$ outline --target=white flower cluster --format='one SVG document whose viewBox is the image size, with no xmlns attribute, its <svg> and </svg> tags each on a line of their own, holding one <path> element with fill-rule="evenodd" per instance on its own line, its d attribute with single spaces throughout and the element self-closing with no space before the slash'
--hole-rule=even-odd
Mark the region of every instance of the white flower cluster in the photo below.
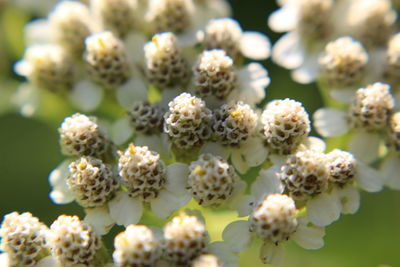
<svg viewBox="0 0 400 267">
<path fill-rule="evenodd" d="M 5 217 L 1 231 L 4 267 L 22 263 L 29 266 L 73 266 L 77 264 L 88 266 L 237 266 L 238 256 L 255 238 L 262 239 L 260 257 L 263 263 L 282 264 L 284 243 L 290 239 L 306 249 L 318 249 L 324 245 L 325 227 L 338 220 L 341 214 L 354 214 L 360 206 L 359 188 L 369 192 L 378 192 L 385 185 L 399 190 L 400 113 L 397 109 L 394 93 L 399 85 L 400 52 L 399 35 L 394 35 L 396 15 L 387 0 L 280 0 L 280 8 L 270 16 L 269 24 L 275 31 L 288 32 L 274 45 L 272 58 L 275 62 L 292 70 L 295 80 L 304 83 L 318 79 L 323 95 L 342 101 L 340 111 L 331 107 L 320 109 L 313 116 L 315 128 L 322 137 L 332 137 L 350 133 L 347 146 L 327 151 L 325 141 L 309 135 L 312 129 L 309 115 L 301 103 L 290 98 L 273 100 L 262 106 L 269 80 L 267 72 L 260 63 L 243 64 L 247 59 L 262 60 L 268 58 L 270 50 L 268 38 L 260 33 L 243 30 L 237 21 L 228 17 L 229 5 L 223 0 L 90 0 L 88 4 L 71 1 L 61 1 L 46 19 L 32 22 L 27 29 L 29 45 L 24 57 L 16 66 L 16 71 L 29 80 L 16 94 L 25 115 L 32 115 L 38 106 L 33 95 L 51 92 L 60 95 L 82 112 L 96 111 L 109 118 L 103 119 L 78 113 L 66 118 L 59 129 L 61 150 L 68 158 L 50 173 L 49 181 L 53 188 L 50 197 L 57 205 L 75 201 L 85 209 L 86 217 L 82 222 L 78 217 L 61 215 L 48 230 L 29 215 L 29 223 L 22 222 L 26 215 L 12 214 Z M 162 230 L 145 226 L 148 213 L 165 220 L 192 200 L 205 208 L 225 208 L 237 211 L 240 217 L 249 217 L 227 225 L 222 235 L 223 241 L 211 243 L 204 223 L 195 210 L 176 215 Z M 100 240 L 116 223 L 127 228 L 115 237 L 115 250 L 111 258 Z M 249 171 L 259 174 L 254 181 L 246 179 Z"/>
</svg>

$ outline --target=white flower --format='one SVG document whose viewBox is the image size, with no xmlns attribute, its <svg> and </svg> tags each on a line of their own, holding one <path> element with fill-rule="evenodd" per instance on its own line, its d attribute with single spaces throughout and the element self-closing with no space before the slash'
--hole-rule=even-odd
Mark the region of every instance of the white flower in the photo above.
<svg viewBox="0 0 400 267">
<path fill-rule="evenodd" d="M 347 113 L 341 110 L 330 108 L 324 108 L 320 109 L 314 113 L 314 125 L 317 131 L 324 137 L 333 137 L 343 135 L 351 130 L 352 134 L 351 138 L 348 143 L 349 151 L 353 153 L 357 158 L 367 163 L 371 162 L 377 158 L 381 141 L 380 132 L 387 124 L 389 119 L 389 115 L 394 106 L 394 98 L 390 92 L 389 85 L 381 83 L 376 83 L 357 90 L 352 102 Z"/>
<path fill-rule="evenodd" d="M 142 215 L 144 202 L 149 203 L 152 211 L 157 217 L 166 218 L 174 211 L 185 205 L 190 199 L 190 195 L 186 189 L 188 172 L 188 166 L 181 163 L 175 163 L 165 167 L 163 162 L 159 159 L 159 155 L 155 152 L 149 151 L 147 147 L 136 147 L 131 144 L 127 150 L 121 154 L 119 165 L 119 170 L 122 184 L 126 189 L 126 191 L 119 191 L 116 195 L 108 204 L 110 214 L 117 224 L 125 226 L 139 222 Z"/>
<path fill-rule="evenodd" d="M 253 239 L 257 237 L 263 240 L 263 244 L 260 250 L 260 257 L 263 262 L 272 264 L 276 266 L 280 266 L 283 259 L 283 242 L 289 239 L 293 240 L 299 245 L 307 249 L 317 249 L 322 247 L 324 243 L 322 238 L 325 234 L 324 228 L 318 227 L 310 224 L 306 218 L 296 218 L 297 211 L 293 201 L 289 196 L 278 194 L 270 194 L 264 198 L 254 209 L 250 217 L 249 221 L 236 221 L 228 225 L 224 230 L 222 236 L 225 244 L 232 252 L 240 252 L 249 247 Z"/>
<path fill-rule="evenodd" d="M 231 18 L 218 18 L 210 21 L 207 25 L 204 31 L 199 32 L 197 35 L 200 42 L 202 42 L 205 50 L 218 49 L 222 49 L 237 63 L 241 61 L 242 57 L 245 57 L 256 60 L 263 60 L 269 57 L 270 53 L 270 40 L 263 34 L 258 32 L 248 31 L 243 32 L 239 23 L 235 20 Z"/>
</svg>

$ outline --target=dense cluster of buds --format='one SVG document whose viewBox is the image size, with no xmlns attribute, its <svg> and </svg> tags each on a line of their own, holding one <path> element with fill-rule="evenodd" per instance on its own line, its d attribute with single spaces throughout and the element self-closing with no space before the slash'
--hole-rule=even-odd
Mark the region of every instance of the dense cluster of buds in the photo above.
<svg viewBox="0 0 400 267">
<path fill-rule="evenodd" d="M 50 173 L 51 199 L 59 205 L 75 201 L 85 210 L 86 216 L 82 221 L 76 216 L 62 215 L 48 228 L 29 213 L 11 213 L 4 218 L 0 231 L 3 266 L 76 266 L 194 266 L 237 266 L 237 254 L 247 248 L 254 239 L 261 239 L 260 259 L 265 263 L 281 265 L 283 245 L 290 239 L 306 249 L 318 249 L 324 245 L 325 228 L 345 214 L 354 214 L 360 206 L 359 188 L 368 192 L 378 192 L 385 186 L 400 190 L 398 174 L 400 163 L 400 118 L 396 96 L 400 82 L 400 39 L 396 31 L 396 15 L 388 0 L 318 0 L 278 1 L 280 8 L 270 16 L 269 25 L 274 30 L 287 33 L 272 47 L 272 59 L 278 64 L 293 71 L 293 78 L 300 83 L 317 82 L 328 105 L 335 98 L 341 108 L 325 107 L 310 116 L 302 103 L 290 98 L 273 100 L 265 104 L 265 90 L 270 81 L 268 73 L 260 63 L 246 61 L 268 59 L 270 52 L 270 42 L 263 33 L 244 31 L 236 20 L 229 18 L 230 8 L 225 0 L 92 0 L 86 2 L 60 1 L 44 20 L 31 22 L 26 31 L 31 44 L 14 69 L 28 80 L 16 93 L 23 113 L 31 116 L 39 106 L 30 95 L 46 91 L 62 97 L 76 107 L 78 112 L 64 119 L 58 131 L 62 153 L 68 158 Z M 225 208 L 237 211 L 239 217 L 248 216 L 247 220 L 236 220 L 225 227 L 222 242 L 211 242 L 203 219 L 197 211 L 187 210 L 174 217 L 161 229 L 147 227 L 145 218 L 150 214 L 165 220 L 192 200 L 204 208 Z M 313 126 L 322 137 L 348 135 L 347 144 L 325 152 L 328 141 L 309 136 Z M 114 240 L 115 251 L 109 256 L 101 239 L 115 224 L 127 227 Z M 96 110 L 103 114 L 102 103 L 118 111 L 106 119 L 89 115 Z M 255 180 L 247 179 L 248 171 L 259 174 Z"/>
</svg>

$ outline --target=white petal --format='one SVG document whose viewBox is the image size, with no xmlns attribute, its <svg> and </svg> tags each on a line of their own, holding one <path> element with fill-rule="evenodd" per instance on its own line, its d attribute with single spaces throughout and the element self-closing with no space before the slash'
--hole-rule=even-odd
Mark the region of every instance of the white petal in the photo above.
<svg viewBox="0 0 400 267">
<path fill-rule="evenodd" d="M 362 162 L 358 161 L 357 162 L 357 167 L 356 165 L 357 174 L 355 178 L 356 181 L 359 186 L 363 189 L 368 192 L 377 192 L 382 190 L 383 186 L 383 180 L 380 173 L 375 169 Z"/>
<path fill-rule="evenodd" d="M 358 190 L 353 186 L 352 185 L 348 185 L 343 188 L 334 188 L 332 192 L 332 194 L 336 194 L 338 196 L 342 206 L 342 213 L 345 214 L 353 214 L 357 212 L 359 208 L 360 204 L 360 194 Z"/>
<path fill-rule="evenodd" d="M 243 55 L 248 58 L 255 60 L 262 60 L 267 59 L 270 55 L 271 45 L 269 39 L 264 34 L 257 32 L 249 31 L 245 31 L 242 35 L 240 42 L 240 49 Z"/>
<path fill-rule="evenodd" d="M 248 165 L 252 167 L 261 165 L 266 159 L 268 154 L 268 150 L 264 147 L 263 142 L 260 138 L 253 137 L 248 140 L 241 148 L 243 154 L 245 158 Z"/>
<path fill-rule="evenodd" d="M 298 34 L 294 32 L 290 32 L 281 37 L 275 44 L 272 51 L 272 58 L 274 62 L 283 67 L 289 69 L 295 69 L 299 67 L 303 64 L 305 56 L 305 52 Z"/>
<path fill-rule="evenodd" d="M 400 159 L 398 155 L 389 155 L 383 162 L 380 169 L 381 173 L 381 176 L 383 180 L 385 185 L 392 189 L 399 190 L 400 188 Z"/>
<path fill-rule="evenodd" d="M 355 90 L 353 89 L 339 88 L 341 89 L 330 89 L 329 92 L 331 97 L 339 102 L 347 104 L 351 102 L 354 97 L 355 93 Z"/>
<path fill-rule="evenodd" d="M 164 134 L 160 134 L 162 135 L 138 135 L 135 139 L 135 145 L 142 146 L 147 146 L 152 150 L 157 152 L 163 156 L 164 157 L 169 157 L 169 151 L 168 144 L 167 140 L 165 140 L 166 135 Z"/>
<path fill-rule="evenodd" d="M 27 83 L 23 83 L 18 87 L 16 92 L 12 97 L 12 101 L 16 106 L 20 108 L 20 111 L 22 115 L 28 117 L 32 116 L 36 113 L 40 106 L 41 102 L 41 94 L 40 90 L 32 86 L 31 84 Z"/>
<path fill-rule="evenodd" d="M 377 159 L 378 155 L 380 142 L 381 140 L 379 135 L 375 133 L 369 133 L 364 131 L 361 131 L 354 133 L 349 142 L 349 152 L 353 153 L 357 159 L 367 163 L 371 163 L 373 161 Z"/>
<path fill-rule="evenodd" d="M 71 100 L 74 105 L 78 108 L 84 111 L 91 111 L 97 108 L 101 101 L 103 97 L 103 90 L 88 80 L 84 80 L 76 84 L 73 88 L 70 95 Z"/>
<path fill-rule="evenodd" d="M 69 160 L 65 160 L 52 171 L 49 176 L 49 183 L 52 185 L 53 189 L 51 193 L 50 192 L 50 197 L 53 201 L 54 203 L 59 204 L 66 204 L 72 202 L 74 199 L 74 197 L 70 191 L 66 181 L 70 173 L 69 172 L 69 164 L 72 162 Z"/>
<path fill-rule="evenodd" d="M 55 258 L 51 256 L 48 256 L 42 259 L 33 266 L 35 267 L 61 267 L 61 266 Z M 2 264 L 1 266 L 3 266 Z"/>
<path fill-rule="evenodd" d="M 243 157 L 241 153 L 240 149 L 232 149 L 231 158 L 232 163 L 233 165 L 239 173 L 243 174 L 246 173 L 249 168 L 249 166 L 246 161 Z"/>
<path fill-rule="evenodd" d="M 277 267 L 282 265 L 284 260 L 284 247 L 281 245 L 276 245 L 270 242 L 264 242 L 260 249 L 260 257 L 263 263 L 266 264 L 272 264 L 272 265 Z"/>
<path fill-rule="evenodd" d="M 147 40 L 146 36 L 141 33 L 139 33 L 136 31 L 130 33 L 126 36 L 125 41 L 125 50 L 128 51 L 127 56 L 129 57 L 129 61 L 134 64 L 143 60 L 143 47 Z"/>
<path fill-rule="evenodd" d="M 251 241 L 251 237 L 249 229 L 249 221 L 240 220 L 239 221 L 235 221 L 226 226 L 222 234 L 222 237 L 224 241 L 228 247 L 230 249 L 234 252 L 240 252 L 244 250 L 249 246 Z"/>
<path fill-rule="evenodd" d="M 187 181 L 189 173 L 188 165 L 181 163 L 173 163 L 175 164 L 168 165 L 166 168 L 166 172 L 167 182 L 165 186 L 166 189 L 172 193 L 179 194 L 183 194 L 187 192 Z"/>
<path fill-rule="evenodd" d="M 221 157 L 225 159 L 228 159 L 229 155 L 229 150 L 225 147 L 218 143 L 206 143 L 201 149 L 201 154 L 210 153 Z"/>
<path fill-rule="evenodd" d="M 274 154 L 270 154 L 272 155 L 269 155 L 269 159 L 273 164 L 273 168 L 274 168 L 278 171 L 281 167 L 286 162 L 287 158 L 287 156 L 278 155 Z"/>
<path fill-rule="evenodd" d="M 132 136 L 133 132 L 133 130 L 130 124 L 129 118 L 128 117 L 124 117 L 114 122 L 111 128 L 111 140 L 117 145 L 123 144 L 123 143 L 127 142 L 130 137 Z"/>
<path fill-rule="evenodd" d="M 127 192 L 118 192 L 114 198 L 108 203 L 110 215 L 113 220 L 119 225 L 124 225 L 125 227 L 131 224 L 137 224 L 142 216 L 143 210 L 143 206 L 142 201 L 136 198 L 130 198 Z"/>
<path fill-rule="evenodd" d="M 171 213 L 179 209 L 185 205 L 190 200 L 190 196 L 191 195 L 187 194 L 181 196 L 177 196 L 167 190 L 162 190 L 159 194 L 157 198 L 154 199 L 150 202 L 151 208 L 154 214 L 158 217 L 164 219 L 170 216 Z"/>
<path fill-rule="evenodd" d="M 48 20 L 46 19 L 37 19 L 27 24 L 24 29 L 25 38 L 25 42 L 26 46 L 27 46 L 35 44 L 45 44 L 54 42 L 53 38 L 54 34 L 50 33 L 52 32 L 52 28 Z"/>
<path fill-rule="evenodd" d="M 187 47 L 193 47 L 197 42 L 197 33 L 198 29 L 194 29 L 192 26 L 191 28 L 182 33 L 177 36 L 178 37 L 177 39 L 178 43 L 182 48 Z"/>
<path fill-rule="evenodd" d="M 325 236 L 325 229 L 322 227 L 312 226 L 308 226 L 306 221 L 299 218 L 298 223 L 299 221 L 298 227 L 296 231 L 291 237 L 297 244 L 306 249 L 318 249 L 322 247 L 323 247 L 324 243 L 323 237 Z"/>
<path fill-rule="evenodd" d="M 90 224 L 99 235 L 104 235 L 108 233 L 114 225 L 115 224 L 114 220 L 110 217 L 109 210 L 107 206 L 101 206 L 103 207 L 99 207 L 85 210 L 86 215 L 84 219 L 84 221 Z"/>
<path fill-rule="evenodd" d="M 337 109 L 331 108 L 322 108 L 313 113 L 314 126 L 319 134 L 324 137 L 333 137 L 342 135 L 348 131 L 347 117 L 345 112 Z"/>
<path fill-rule="evenodd" d="M 336 195 L 325 193 L 323 193 L 307 201 L 307 213 L 308 217 L 312 223 L 316 225 L 321 227 L 329 225 L 333 222 L 339 219 L 341 211 L 341 204 L 339 200 Z"/>
<path fill-rule="evenodd" d="M 254 196 L 252 195 L 242 195 L 241 197 L 237 198 L 233 204 L 232 205 L 233 208 L 238 211 L 238 215 L 239 217 L 248 216 L 251 212 L 254 204 L 256 200 Z"/>
<path fill-rule="evenodd" d="M 312 137 L 312 136 L 306 139 L 303 144 L 307 147 L 307 149 L 322 153 L 325 152 L 326 148 L 326 143 L 321 139 L 316 137 Z"/>
<path fill-rule="evenodd" d="M 261 170 L 258 177 L 256 179 L 253 183 L 251 187 L 251 191 L 252 195 L 256 198 L 256 202 L 261 200 L 266 196 L 270 194 L 278 193 L 282 193 L 283 191 L 283 186 L 277 174 L 277 170 L 275 168 L 271 168 L 267 170 Z"/>
<path fill-rule="evenodd" d="M 268 19 L 268 25 L 273 31 L 278 32 L 287 32 L 291 31 L 296 28 L 297 24 L 297 13 L 296 6 L 294 5 L 286 4 L 288 5 L 284 5 L 279 9 L 278 9 L 271 13 L 271 14 Z"/>
<path fill-rule="evenodd" d="M 117 98 L 119 104 L 125 108 L 129 109 L 135 101 L 144 101 L 148 99 L 147 91 L 147 87 L 141 78 L 132 78 L 124 84 L 120 86 L 117 90 L 116 94 Z"/>
<path fill-rule="evenodd" d="M 0 266 L 9 267 L 10 267 L 10 263 L 8 255 L 5 253 L 0 253 Z"/>
<path fill-rule="evenodd" d="M 215 242 L 211 243 L 208 247 L 208 252 L 214 255 L 223 262 L 223 267 L 232 266 L 229 264 L 234 264 L 235 267 L 238 261 L 239 261 L 239 257 L 229 249 L 226 243 L 224 242 L 218 241 L 220 242 Z"/>
<path fill-rule="evenodd" d="M 308 84 L 314 81 L 317 77 L 319 72 L 318 55 L 316 54 L 314 55 L 309 55 L 306 59 L 304 63 L 298 68 L 294 70 L 291 74 L 293 79 L 294 80 L 299 83 L 304 84 Z"/>
<path fill-rule="evenodd" d="M 270 83 L 270 79 L 267 71 L 261 64 L 257 63 L 252 63 L 243 67 L 237 72 L 238 76 L 239 85 L 238 89 L 233 91 L 228 97 L 228 101 L 242 101 L 252 106 L 259 102 L 263 100 L 265 96 L 265 89 Z"/>
</svg>

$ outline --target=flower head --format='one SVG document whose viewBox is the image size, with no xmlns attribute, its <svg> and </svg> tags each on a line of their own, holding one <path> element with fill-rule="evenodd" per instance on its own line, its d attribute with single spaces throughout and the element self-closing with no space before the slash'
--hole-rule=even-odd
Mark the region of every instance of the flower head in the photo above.
<svg viewBox="0 0 400 267">
<path fill-rule="evenodd" d="M 151 229 L 143 225 L 129 225 L 126 230 L 120 233 L 115 237 L 114 244 L 115 250 L 113 254 L 114 263 L 119 267 L 138 266 L 152 266 L 159 257 L 161 253 L 159 245 L 159 242 L 154 235 Z"/>
<path fill-rule="evenodd" d="M 1 242 L 0 249 L 6 253 L 11 266 L 34 266 L 40 259 L 49 254 L 46 244 L 46 240 L 45 239 L 48 228 L 43 223 L 39 222 L 38 218 L 32 216 L 32 214 L 27 212 L 21 214 L 14 212 L 4 216 L 0 231 Z"/>
<path fill-rule="evenodd" d="M 294 152 L 302 141 L 304 141 L 310 131 L 310 123 L 308 115 L 301 103 L 290 99 L 283 100 L 276 100 L 269 103 L 265 109 L 261 116 L 261 121 L 263 125 L 263 137 L 265 138 L 267 146 L 279 154 L 289 154 Z"/>
<path fill-rule="evenodd" d="M 142 102 L 135 102 L 129 112 L 129 119 L 131 124 L 135 130 L 137 132 L 149 135 L 152 134 L 159 134 L 162 132 L 164 119 L 164 113 L 162 108 L 156 105 L 144 101 Z"/>
</svg>

